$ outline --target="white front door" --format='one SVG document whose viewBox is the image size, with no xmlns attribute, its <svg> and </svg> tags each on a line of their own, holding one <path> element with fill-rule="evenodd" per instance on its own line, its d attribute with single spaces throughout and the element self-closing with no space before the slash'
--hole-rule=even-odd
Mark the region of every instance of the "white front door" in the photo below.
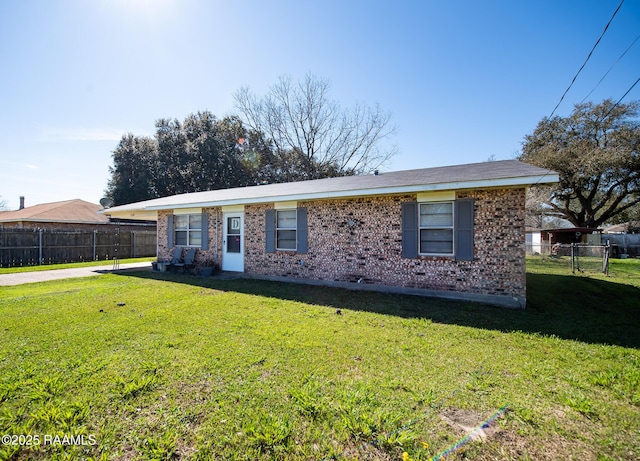
<svg viewBox="0 0 640 461">
<path fill-rule="evenodd" d="M 223 242 L 222 269 L 226 271 L 244 272 L 244 213 L 239 212 L 227 213 L 223 213 Z"/>
</svg>

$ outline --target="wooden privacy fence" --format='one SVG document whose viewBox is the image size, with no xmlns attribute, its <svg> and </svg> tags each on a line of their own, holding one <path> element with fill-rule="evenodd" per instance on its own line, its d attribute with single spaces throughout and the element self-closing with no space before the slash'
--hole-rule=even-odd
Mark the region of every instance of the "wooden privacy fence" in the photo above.
<svg viewBox="0 0 640 461">
<path fill-rule="evenodd" d="M 122 258 L 147 257 L 156 255 L 157 231 L 90 231 L 52 231 L 40 229 L 34 230 L 10 229 L 0 230 L 0 267 L 6 267 L 88 261 L 111 260 L 115 257 Z"/>
</svg>

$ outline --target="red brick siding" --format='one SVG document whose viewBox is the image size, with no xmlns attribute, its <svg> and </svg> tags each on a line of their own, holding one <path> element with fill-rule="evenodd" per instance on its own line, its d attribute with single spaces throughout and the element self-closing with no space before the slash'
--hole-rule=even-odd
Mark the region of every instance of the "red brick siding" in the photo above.
<svg viewBox="0 0 640 461">
<path fill-rule="evenodd" d="M 496 295 L 526 296 L 524 246 L 524 189 L 502 189 L 459 193 L 457 198 L 473 198 L 475 206 L 475 248 L 474 261 L 457 261 L 451 257 L 435 257 L 421 256 L 415 260 L 402 258 L 401 202 L 416 201 L 416 195 L 400 195 L 338 200 L 322 200 L 297 203 L 308 208 L 308 254 L 283 251 L 265 253 L 264 213 L 272 204 L 246 206 L 245 211 L 245 233 L 246 237 L 245 272 L 262 275 L 273 275 L 322 280 L 372 283 L 384 285 Z"/>
<path fill-rule="evenodd" d="M 308 252 L 304 254 L 286 251 L 265 252 L 265 211 L 274 207 L 272 203 L 245 206 L 245 272 L 250 274 L 301 278 L 332 281 L 372 283 L 391 286 L 522 297 L 526 296 L 524 214 L 526 190 L 522 189 L 496 189 L 459 192 L 457 198 L 474 198 L 474 234 L 475 245 L 473 261 L 457 261 L 452 257 L 421 256 L 415 259 L 402 258 L 401 203 L 416 200 L 416 194 L 299 202 L 298 206 L 308 208 Z M 202 211 L 209 213 L 209 250 L 199 250 L 196 261 L 214 257 L 219 265 L 222 255 L 222 214 L 220 208 L 210 208 Z M 159 260 L 170 260 L 171 249 L 166 246 L 167 220 L 171 212 L 158 212 Z"/>
<path fill-rule="evenodd" d="M 206 208 L 201 211 L 208 214 L 208 250 L 197 249 L 195 262 L 197 267 L 200 267 L 211 262 L 220 267 L 221 259 L 222 237 L 222 215 L 219 207 L 214 208 Z M 168 228 L 168 218 L 174 213 L 171 210 L 167 211 L 159 211 L 157 224 L 158 234 L 158 261 L 167 261 L 171 260 L 173 248 L 168 248 L 168 236 L 167 232 Z"/>
</svg>

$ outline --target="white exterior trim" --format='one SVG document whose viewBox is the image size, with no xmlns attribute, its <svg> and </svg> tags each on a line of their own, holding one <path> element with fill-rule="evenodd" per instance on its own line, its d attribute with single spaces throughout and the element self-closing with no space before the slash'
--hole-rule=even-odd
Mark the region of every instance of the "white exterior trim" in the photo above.
<svg viewBox="0 0 640 461">
<path fill-rule="evenodd" d="M 197 202 L 185 204 L 170 204 L 144 207 L 145 210 L 161 210 L 194 207 L 211 207 L 229 205 L 272 203 L 276 202 L 313 200 L 339 198 L 350 198 L 383 195 L 410 193 L 472 189 L 482 189 L 508 187 L 528 186 L 539 183 L 553 183 L 557 175 L 540 176 L 496 179 L 434 184 L 365 189 L 297 194 L 289 195 L 270 196 L 214 201 Z"/>
<path fill-rule="evenodd" d="M 274 203 L 274 208 L 277 210 L 296 209 L 297 207 L 297 201 L 279 201 Z"/>
<path fill-rule="evenodd" d="M 226 206 L 222 206 L 220 210 L 224 213 L 235 213 L 244 212 L 244 205 L 228 205 Z"/>
<path fill-rule="evenodd" d="M 454 201 L 456 197 L 456 191 L 453 190 L 449 191 L 441 191 L 425 192 L 421 192 L 417 194 L 417 202 L 421 203 L 426 202 L 441 202 Z"/>
<path fill-rule="evenodd" d="M 158 217 L 158 213 L 156 210 L 138 209 L 131 210 L 127 211 L 120 211 L 113 213 L 109 213 L 107 208 L 104 212 L 105 215 L 111 216 L 116 218 L 125 219 L 144 220 L 153 221 L 157 221 Z"/>
<path fill-rule="evenodd" d="M 202 213 L 202 208 L 196 208 L 190 207 L 192 208 L 184 208 L 180 207 L 178 208 L 173 210 L 173 214 L 176 215 L 200 214 Z"/>
<path fill-rule="evenodd" d="M 445 193 L 454 194 L 459 191 L 499 188 L 525 188 L 539 184 L 550 184 L 559 182 L 559 177 L 557 173 L 514 160 L 500 161 L 392 172 L 375 175 L 330 178 L 243 187 L 221 190 L 195 192 L 191 194 L 182 194 L 114 207 L 108 210 L 98 211 L 117 217 L 132 217 L 135 213 L 171 210 L 185 210 L 196 207 L 204 208 L 208 207 L 239 206 L 257 204 L 273 204 L 287 208 L 291 206 L 287 202 L 358 198 L 404 194 L 419 194 L 421 199 L 432 200 L 429 194 Z"/>
</svg>

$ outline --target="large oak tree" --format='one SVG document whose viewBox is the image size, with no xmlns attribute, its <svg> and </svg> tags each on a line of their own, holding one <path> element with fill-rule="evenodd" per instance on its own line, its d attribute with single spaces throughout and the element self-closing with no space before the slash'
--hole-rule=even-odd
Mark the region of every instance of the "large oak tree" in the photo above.
<svg viewBox="0 0 640 461">
<path fill-rule="evenodd" d="M 626 215 L 640 204 L 640 121 L 638 117 L 640 101 L 624 104 L 616 104 L 609 99 L 599 104 L 588 103 L 576 105 L 573 112 L 567 117 L 554 117 L 541 120 L 532 134 L 525 136 L 520 160 L 535 165 L 553 170 L 559 173 L 560 182 L 552 191 L 547 205 L 554 214 L 560 214 L 577 227 L 596 228 Z"/>
</svg>

